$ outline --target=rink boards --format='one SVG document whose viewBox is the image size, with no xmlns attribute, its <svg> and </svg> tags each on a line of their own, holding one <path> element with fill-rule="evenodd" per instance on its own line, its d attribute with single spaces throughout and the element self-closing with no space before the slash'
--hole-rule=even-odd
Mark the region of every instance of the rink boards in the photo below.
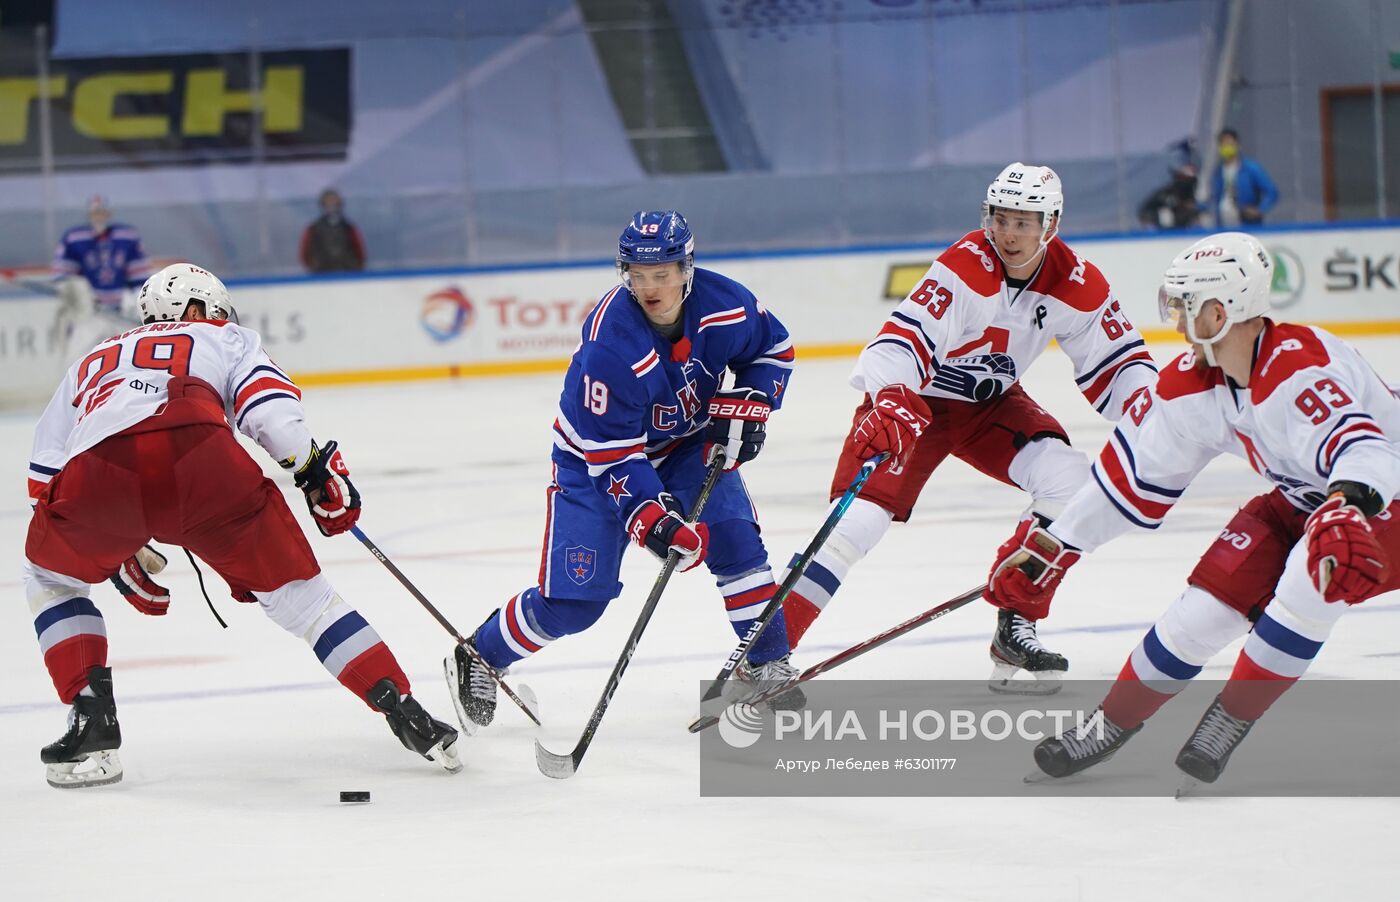
<svg viewBox="0 0 1400 902">
<path fill-rule="evenodd" d="M 593 305 L 617 280 L 611 263 L 232 281 L 230 286 L 241 320 L 261 331 L 270 353 L 304 384 L 355 383 L 542 372 L 560 369 L 578 342 L 578 327 Z M 895 304 L 916 284 L 941 246 L 905 246 L 849 251 L 777 252 L 745 256 L 700 257 L 699 263 L 743 282 L 788 325 L 803 358 L 855 354 Z M 1290 320 L 1327 325 L 1343 335 L 1400 333 L 1400 226 L 1383 225 L 1270 229 L 1262 235 L 1275 260 L 1274 307 Z M 1171 257 L 1196 238 L 1195 233 L 1166 236 L 1077 238 L 1070 244 L 1106 274 L 1128 315 L 1149 339 L 1166 336 L 1155 307 L 1158 279 Z M 62 367 L 64 351 L 51 337 L 57 302 L 46 297 L 0 299 L 0 392 L 9 397 L 46 396 Z"/>
</svg>

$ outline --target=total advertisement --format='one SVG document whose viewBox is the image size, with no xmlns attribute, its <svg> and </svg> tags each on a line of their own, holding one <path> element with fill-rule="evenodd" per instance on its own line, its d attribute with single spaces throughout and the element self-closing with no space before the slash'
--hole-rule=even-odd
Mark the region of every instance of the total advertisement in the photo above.
<svg viewBox="0 0 1400 902">
<path fill-rule="evenodd" d="M 559 370 L 578 344 L 580 325 L 598 299 L 617 283 L 612 265 L 602 264 L 412 275 L 372 274 L 229 284 L 241 322 L 259 331 L 270 354 L 306 384 L 483 375 Z M 917 282 L 939 249 L 780 254 L 697 260 L 747 285 L 790 328 L 800 356 L 854 354 L 875 333 L 893 305 Z M 1365 228 L 1265 231 L 1260 236 L 1274 260 L 1273 303 L 1280 317 L 1328 326 L 1343 335 L 1400 332 L 1400 228 Z M 67 361 L 89 349 L 68 349 L 57 299 L 32 295 L 0 298 L 0 401 L 47 398 Z M 1156 294 L 1162 271 L 1197 235 L 1070 241 L 1076 252 L 1103 270 L 1129 318 L 1151 339 L 1173 338 L 1158 317 Z"/>
</svg>

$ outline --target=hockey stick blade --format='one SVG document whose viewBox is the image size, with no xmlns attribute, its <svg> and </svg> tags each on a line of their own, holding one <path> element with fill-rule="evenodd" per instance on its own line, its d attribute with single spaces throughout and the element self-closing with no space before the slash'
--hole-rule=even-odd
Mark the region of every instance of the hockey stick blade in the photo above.
<svg viewBox="0 0 1400 902">
<path fill-rule="evenodd" d="M 535 748 L 537 765 L 542 774 L 551 778 L 561 780 L 569 778 L 576 773 L 583 754 L 578 750 L 568 755 L 559 755 L 549 751 L 536 739 Z"/>
<path fill-rule="evenodd" d="M 535 712 L 500 677 L 480 656 L 457 630 L 399 569 L 358 526 L 352 526 L 350 531 L 370 552 L 434 618 L 476 662 L 486 668 L 503 693 L 538 726 L 542 726 Z"/>
<path fill-rule="evenodd" d="M 581 736 L 569 755 L 560 755 L 549 751 L 537 739 L 535 745 L 537 765 L 544 775 L 557 779 L 566 779 L 576 772 L 593 739 L 611 700 L 670 579 L 680 560 L 679 552 L 670 551 L 597 703 Z M 723 472 L 724 458 L 722 451 L 717 451 L 708 466 L 707 473 L 687 520 L 691 524 L 698 522 L 707 501 Z"/>
<path fill-rule="evenodd" d="M 732 675 L 749 650 L 759 639 L 805 572 L 817 553 L 823 546 L 876 468 L 890 456 L 886 451 L 881 453 L 863 463 L 859 471 L 841 497 L 829 513 L 816 534 L 803 552 L 793 562 L 785 579 L 758 617 L 754 619 L 745 635 L 730 655 L 702 696 L 702 706 L 721 696 L 723 685 Z"/>
<path fill-rule="evenodd" d="M 840 652 L 810 667 L 794 678 L 746 700 L 745 705 L 757 706 L 787 692 L 795 686 L 851 661 L 894 639 L 966 605 L 980 597 L 986 588 L 985 583 L 865 641 Z M 714 726 L 720 722 L 720 717 L 712 715 L 703 715 L 692 722 L 688 727 L 688 732 L 697 733 Z"/>
</svg>

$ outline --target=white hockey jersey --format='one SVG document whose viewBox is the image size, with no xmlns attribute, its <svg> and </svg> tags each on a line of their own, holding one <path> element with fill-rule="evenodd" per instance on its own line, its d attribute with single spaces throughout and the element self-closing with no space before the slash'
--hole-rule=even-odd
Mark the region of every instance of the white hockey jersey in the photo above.
<svg viewBox="0 0 1400 902">
<path fill-rule="evenodd" d="M 1057 237 L 1047 245 L 1043 264 L 1023 290 L 1009 287 L 1005 281 L 1003 264 L 983 231 L 970 232 L 938 257 L 915 288 L 890 315 L 877 337 L 863 350 L 850 381 L 855 388 L 873 395 L 889 384 L 902 383 L 924 396 L 979 401 L 991 399 L 1019 379 L 1055 338 L 1074 363 L 1076 384 L 1092 406 L 1109 420 L 1116 420 L 1135 391 L 1156 381 L 1156 367 L 1137 329 L 1127 320 L 1102 273 Z"/>
<path fill-rule="evenodd" d="M 76 455 L 162 411 L 168 399 L 167 383 L 174 376 L 193 376 L 210 384 L 223 400 L 228 421 L 279 460 L 305 460 L 312 442 L 297 386 L 262 350 L 260 335 L 249 329 L 224 321 L 162 322 L 136 328 L 99 343 L 87 356 L 70 367 L 38 423 L 29 466 L 29 496 L 38 498 L 49 481 Z"/>
<path fill-rule="evenodd" d="M 1049 530 L 1063 541 L 1088 552 L 1133 526 L 1156 528 L 1190 482 L 1214 456 L 1227 452 L 1242 458 L 1301 510 L 1312 511 L 1324 500 L 1328 484 L 1346 479 L 1371 487 L 1387 500 L 1400 495 L 1400 400 L 1352 347 L 1320 328 L 1266 321 L 1247 388 L 1235 386 L 1218 367 L 1197 367 L 1193 351 L 1185 353 L 1163 371 L 1155 387 L 1135 397 L 1092 468 L 1093 479 L 1080 490 Z"/>
</svg>

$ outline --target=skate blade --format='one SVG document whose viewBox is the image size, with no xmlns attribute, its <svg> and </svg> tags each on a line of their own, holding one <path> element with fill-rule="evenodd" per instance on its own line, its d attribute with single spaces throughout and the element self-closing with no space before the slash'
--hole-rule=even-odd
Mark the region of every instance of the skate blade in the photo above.
<svg viewBox="0 0 1400 902">
<path fill-rule="evenodd" d="M 1175 792 L 1174 797 L 1177 801 L 1193 797 L 1199 797 L 1199 791 L 1202 784 L 1194 778 L 1190 777 L 1184 777 L 1181 783 Z"/>
<path fill-rule="evenodd" d="M 59 789 L 76 788 L 86 788 L 119 783 L 123 776 L 123 769 L 115 749 L 87 754 L 82 760 L 75 762 L 67 762 L 47 765 L 46 779 L 49 785 Z"/>
<path fill-rule="evenodd" d="M 465 768 L 456 749 L 460 737 L 453 737 L 450 742 L 443 740 L 431 748 L 424 756 L 430 760 L 437 762 L 448 774 L 455 774 L 460 772 Z"/>
<path fill-rule="evenodd" d="M 1013 665 L 997 664 L 993 674 L 987 684 L 989 690 L 997 694 L 1031 696 L 1049 696 L 1060 692 L 1063 687 L 1061 680 L 1065 671 L 1052 671 L 1030 672 L 1033 678 L 1029 679 L 1019 678 L 1015 676 L 1020 670 Z"/>
<path fill-rule="evenodd" d="M 525 704 L 533 716 L 532 727 L 535 731 L 539 730 L 542 723 L 537 695 L 529 685 L 521 683 L 515 686 L 514 691 Z"/>
</svg>

